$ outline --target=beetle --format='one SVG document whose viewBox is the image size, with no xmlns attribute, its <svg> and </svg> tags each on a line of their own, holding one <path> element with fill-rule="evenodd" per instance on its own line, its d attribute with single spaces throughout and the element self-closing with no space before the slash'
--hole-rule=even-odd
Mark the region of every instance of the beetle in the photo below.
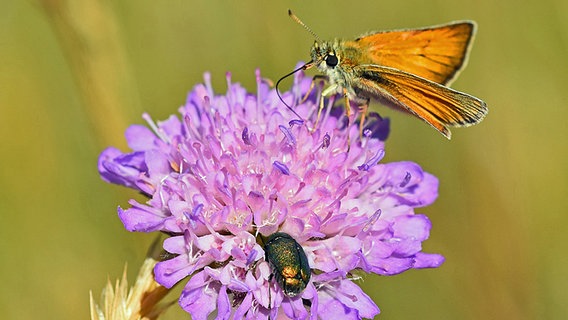
<svg viewBox="0 0 568 320">
<path fill-rule="evenodd" d="M 271 235 L 266 239 L 264 247 L 265 253 L 265 258 L 271 267 L 272 275 L 276 280 L 283 292 L 288 297 L 294 297 L 301 293 L 306 287 L 310 280 L 311 276 L 311 270 L 304 250 L 300 244 L 292 237 L 288 233 L 278 232 Z"/>
</svg>

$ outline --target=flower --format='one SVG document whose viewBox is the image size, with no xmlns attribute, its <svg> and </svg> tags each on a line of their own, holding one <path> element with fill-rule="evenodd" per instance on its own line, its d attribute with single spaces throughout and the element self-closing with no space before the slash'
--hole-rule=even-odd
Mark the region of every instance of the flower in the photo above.
<svg viewBox="0 0 568 320">
<path fill-rule="evenodd" d="M 189 93 L 186 103 L 179 110 L 181 117 L 172 116 L 165 121 L 156 123 L 147 115 L 143 115 L 152 130 L 140 125 L 131 126 L 125 134 L 132 152 L 125 153 L 110 147 L 101 154 L 98 166 L 103 180 L 139 190 L 150 198 L 145 204 L 131 200 L 129 209 L 118 208 L 119 217 L 127 230 L 141 232 L 159 231 L 169 235 L 162 247 L 175 257 L 157 263 L 154 270 L 156 281 L 167 288 L 185 282 L 178 304 L 196 319 L 207 319 L 214 311 L 219 319 L 275 319 L 283 315 L 293 319 L 340 318 L 373 318 L 380 310 L 354 281 L 358 270 L 384 275 L 394 275 L 410 269 L 437 267 L 443 263 L 442 255 L 422 253 L 421 243 L 428 238 L 431 224 L 427 216 L 414 213 L 414 208 L 430 205 L 437 196 L 438 179 L 411 162 L 381 163 L 389 123 L 375 114 L 370 115 L 361 137 L 358 125 L 346 120 L 343 107 L 334 105 L 335 97 L 331 97 L 316 126 L 319 93 L 313 92 L 303 101 L 312 81 L 300 72 L 296 74 L 292 89 L 281 96 L 303 120 L 296 119 L 256 71 L 257 94 L 248 93 L 227 74 L 228 90 L 225 95 L 215 95 L 208 76 Z M 312 273 L 305 289 L 295 296 L 286 295 L 275 280 L 274 273 L 265 255 L 264 242 L 271 235 L 278 232 L 286 233 L 299 244 L 305 253 Z"/>
</svg>

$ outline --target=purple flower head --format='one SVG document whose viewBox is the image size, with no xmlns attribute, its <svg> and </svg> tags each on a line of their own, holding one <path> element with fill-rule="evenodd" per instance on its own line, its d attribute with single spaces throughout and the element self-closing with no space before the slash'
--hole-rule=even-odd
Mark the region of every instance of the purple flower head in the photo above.
<svg viewBox="0 0 568 320">
<path fill-rule="evenodd" d="M 126 136 L 131 152 L 125 153 L 111 147 L 101 154 L 98 166 L 103 180 L 139 190 L 150 198 L 145 204 L 131 200 L 129 209 L 118 208 L 118 214 L 127 230 L 142 232 L 161 231 L 171 236 L 163 242 L 164 249 L 175 257 L 158 263 L 154 269 L 156 281 L 169 288 L 181 281 L 186 283 L 178 303 L 196 319 L 205 319 L 215 313 L 219 319 L 274 319 L 285 316 L 292 319 L 373 318 L 380 310 L 354 281 L 353 271 L 361 270 L 384 275 L 394 275 L 413 268 L 438 267 L 443 261 L 442 255 L 422 253 L 421 243 L 428 238 L 431 225 L 427 216 L 414 213 L 414 208 L 430 205 L 437 196 L 438 180 L 411 162 L 380 163 L 384 153 L 384 140 L 388 133 L 388 121 L 371 115 L 360 137 L 358 123 L 346 121 L 344 109 L 334 104 L 335 98 L 329 99 L 316 126 L 318 95 L 312 93 L 306 101 L 301 101 L 310 87 L 311 79 L 298 72 L 291 90 L 281 96 L 303 118 L 301 122 L 286 108 L 257 72 L 257 93 L 251 94 L 227 77 L 228 91 L 223 95 L 214 94 L 209 76 L 189 93 L 186 103 L 179 110 L 181 116 L 172 116 L 163 122 L 155 122 L 147 115 L 143 115 L 150 127 L 135 125 L 127 129 Z M 277 232 L 286 233 L 300 245 L 307 259 L 311 276 L 302 291 L 293 296 L 286 295 L 274 277 L 275 269 L 266 258 L 263 241 Z"/>
</svg>

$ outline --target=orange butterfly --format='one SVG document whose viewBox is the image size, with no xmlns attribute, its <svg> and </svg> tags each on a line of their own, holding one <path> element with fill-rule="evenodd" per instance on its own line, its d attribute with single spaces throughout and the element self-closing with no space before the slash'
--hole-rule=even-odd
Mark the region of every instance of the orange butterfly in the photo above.
<svg viewBox="0 0 568 320">
<path fill-rule="evenodd" d="M 336 93 L 341 93 L 346 97 L 347 115 L 350 116 L 349 99 L 367 106 L 370 98 L 374 98 L 387 105 L 409 112 L 428 123 L 449 139 L 452 137 L 448 127 L 463 127 L 479 123 L 484 118 L 488 111 L 486 104 L 480 99 L 447 87 L 465 65 L 476 27 L 473 21 L 454 22 L 449 24 L 418 29 L 401 30 L 380 32 L 362 36 L 354 40 L 344 40 L 322 41 L 289 10 L 289 16 L 309 31 L 317 39 L 311 50 L 311 61 L 299 68 L 304 70 L 315 67 L 324 73 L 330 84 L 322 93 L 323 97 Z"/>
</svg>

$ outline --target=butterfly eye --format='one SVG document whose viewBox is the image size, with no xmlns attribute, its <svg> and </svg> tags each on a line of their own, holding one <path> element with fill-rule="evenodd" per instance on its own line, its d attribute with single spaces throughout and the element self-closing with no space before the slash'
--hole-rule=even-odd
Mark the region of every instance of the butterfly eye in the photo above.
<svg viewBox="0 0 568 320">
<path fill-rule="evenodd" d="M 328 54 L 326 57 L 326 62 L 327 66 L 331 67 L 335 67 L 338 63 L 338 57 L 332 54 Z"/>
</svg>

